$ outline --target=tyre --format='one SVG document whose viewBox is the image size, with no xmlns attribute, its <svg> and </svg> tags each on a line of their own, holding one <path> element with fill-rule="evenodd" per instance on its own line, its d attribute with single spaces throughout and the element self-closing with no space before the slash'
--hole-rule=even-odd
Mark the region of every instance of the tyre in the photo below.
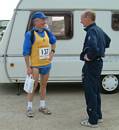
<svg viewBox="0 0 119 130">
<path fill-rule="evenodd" d="M 101 92 L 104 93 L 109 94 L 116 93 L 118 91 L 119 85 L 119 81 L 117 76 L 113 75 L 107 75 L 102 77 L 102 81 Z"/>
</svg>

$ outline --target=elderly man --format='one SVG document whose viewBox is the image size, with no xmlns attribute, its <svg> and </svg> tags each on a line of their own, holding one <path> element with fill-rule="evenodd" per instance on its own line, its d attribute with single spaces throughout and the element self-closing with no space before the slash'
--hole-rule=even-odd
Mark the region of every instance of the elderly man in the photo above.
<svg viewBox="0 0 119 130">
<path fill-rule="evenodd" d="M 46 22 L 47 16 L 42 12 L 35 12 L 32 16 L 32 21 L 33 27 L 31 31 L 26 32 L 25 37 L 23 49 L 23 55 L 25 59 L 26 65 L 27 70 L 26 70 L 28 75 L 32 75 L 32 76 L 35 81 L 33 91 L 32 93 L 28 93 L 27 96 L 28 103 L 27 104 L 27 116 L 29 117 L 33 117 L 34 115 L 33 111 L 32 110 L 32 103 L 34 94 L 36 89 L 38 85 L 39 76 L 40 74 L 40 96 L 39 111 L 45 114 L 51 114 L 46 105 L 46 101 L 45 100 L 46 96 L 46 92 L 47 82 L 49 77 L 49 73 L 51 68 L 51 63 L 55 52 L 56 44 L 56 38 L 52 32 L 46 27 Z"/>
<path fill-rule="evenodd" d="M 85 96 L 87 108 L 88 119 L 82 121 L 81 124 L 81 125 L 91 127 L 98 127 L 98 123 L 103 121 L 102 118 L 101 106 L 100 87 L 100 77 L 103 65 L 103 62 L 102 57 L 106 56 L 105 55 L 105 48 L 108 48 L 111 40 L 110 39 L 107 35 L 101 28 L 97 26 L 95 22 L 96 16 L 94 12 L 90 10 L 86 11 L 81 15 L 81 22 L 85 28 L 86 33 L 87 32 L 84 43 L 83 49 L 81 54 L 80 57 L 81 60 L 85 61 L 85 63 L 82 70 L 83 76 L 83 80 L 85 91 Z"/>
</svg>

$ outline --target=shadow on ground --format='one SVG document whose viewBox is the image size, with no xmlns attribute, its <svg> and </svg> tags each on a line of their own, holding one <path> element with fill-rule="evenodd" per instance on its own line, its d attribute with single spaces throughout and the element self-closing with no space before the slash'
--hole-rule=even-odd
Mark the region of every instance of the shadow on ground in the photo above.
<svg viewBox="0 0 119 130">
<path fill-rule="evenodd" d="M 47 88 L 48 93 L 61 93 L 66 92 L 64 93 L 68 92 L 66 93 L 71 92 L 78 92 L 83 90 L 83 86 L 79 83 L 48 83 Z M 11 84 L 0 84 L 0 93 L 3 94 L 18 94 L 16 95 L 22 94 L 24 93 L 23 86 L 24 84 L 23 83 L 19 84 L 13 83 L 9 83 Z M 39 85 L 37 90 L 36 93 L 39 91 L 40 85 Z"/>
</svg>

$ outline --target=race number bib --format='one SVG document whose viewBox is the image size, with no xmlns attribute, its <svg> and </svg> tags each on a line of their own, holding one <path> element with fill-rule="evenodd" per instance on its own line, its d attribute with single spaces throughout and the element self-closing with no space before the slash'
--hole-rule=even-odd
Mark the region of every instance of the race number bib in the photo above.
<svg viewBox="0 0 119 130">
<path fill-rule="evenodd" d="M 49 52 L 50 52 L 49 48 L 40 48 L 39 51 L 39 58 L 42 59 L 48 59 L 49 57 Z"/>
</svg>

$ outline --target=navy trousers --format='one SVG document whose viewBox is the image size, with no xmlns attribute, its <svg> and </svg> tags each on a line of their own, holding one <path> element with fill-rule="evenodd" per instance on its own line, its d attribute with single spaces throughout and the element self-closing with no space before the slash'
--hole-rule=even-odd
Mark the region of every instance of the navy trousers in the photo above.
<svg viewBox="0 0 119 130">
<path fill-rule="evenodd" d="M 97 124 L 98 120 L 102 118 L 101 105 L 100 88 L 101 82 L 100 77 L 103 65 L 103 63 L 102 59 L 98 59 L 100 60 L 96 60 L 89 62 L 85 62 L 85 63 L 82 70 L 83 75 L 83 79 L 85 94 L 86 103 L 87 107 L 87 113 L 89 117 L 89 123 L 93 124 Z"/>
</svg>

